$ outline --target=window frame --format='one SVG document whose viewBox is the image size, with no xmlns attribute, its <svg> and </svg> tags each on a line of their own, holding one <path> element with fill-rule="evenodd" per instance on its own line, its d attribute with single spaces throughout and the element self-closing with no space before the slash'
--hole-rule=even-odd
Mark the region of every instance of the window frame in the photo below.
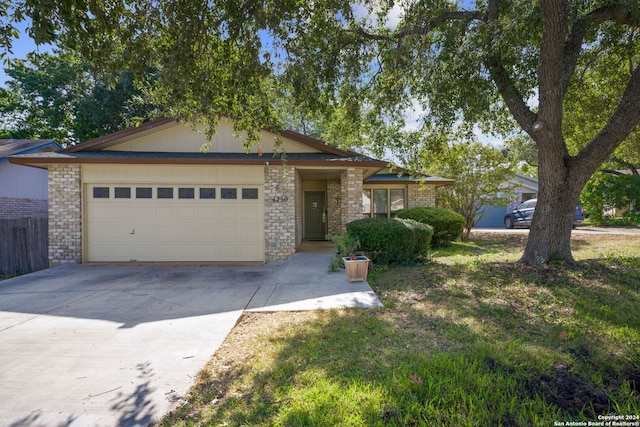
<svg viewBox="0 0 640 427">
<path fill-rule="evenodd" d="M 407 198 L 408 190 L 406 185 L 380 184 L 378 185 L 367 185 L 363 187 L 363 216 L 367 218 L 376 217 L 382 217 L 391 218 L 400 210 L 407 208 Z M 375 196 L 376 192 L 381 195 L 380 191 L 386 191 L 386 212 L 376 214 L 376 205 Z M 403 208 L 401 209 L 392 210 L 392 191 L 403 191 Z M 367 197 L 369 198 L 369 211 L 366 210 L 367 207 L 364 202 Z"/>
</svg>

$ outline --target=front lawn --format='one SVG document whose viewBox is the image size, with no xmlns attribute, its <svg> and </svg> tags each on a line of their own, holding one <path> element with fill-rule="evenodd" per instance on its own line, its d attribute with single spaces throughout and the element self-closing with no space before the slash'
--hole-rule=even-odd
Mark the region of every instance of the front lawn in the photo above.
<svg viewBox="0 0 640 427">
<path fill-rule="evenodd" d="M 434 254 L 432 263 L 425 266 L 391 268 L 371 274 L 370 283 L 386 307 L 377 310 L 354 309 L 310 312 L 246 313 L 198 378 L 185 404 L 164 419 L 161 426 L 201 425 L 374 426 L 378 425 L 535 426 L 574 421 L 598 421 L 604 416 L 620 415 L 640 424 L 640 273 L 640 237 L 628 236 L 574 236 L 573 243 L 577 266 L 556 265 L 533 268 L 512 263 L 521 255 L 527 235 L 476 234 L 469 243 L 457 243 Z"/>
</svg>

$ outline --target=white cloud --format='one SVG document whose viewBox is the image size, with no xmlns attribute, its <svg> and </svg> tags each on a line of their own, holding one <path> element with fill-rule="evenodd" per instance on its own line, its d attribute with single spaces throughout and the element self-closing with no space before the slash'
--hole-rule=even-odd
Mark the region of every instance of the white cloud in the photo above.
<svg viewBox="0 0 640 427">
<path fill-rule="evenodd" d="M 380 9 L 378 5 L 368 6 L 361 3 L 352 3 L 352 9 L 355 17 L 359 19 L 363 19 L 368 23 L 373 24 L 377 19 L 377 13 Z M 395 29 L 402 19 L 404 14 L 402 4 L 394 3 L 393 7 L 388 12 L 384 20 L 385 26 L 390 29 Z"/>
</svg>

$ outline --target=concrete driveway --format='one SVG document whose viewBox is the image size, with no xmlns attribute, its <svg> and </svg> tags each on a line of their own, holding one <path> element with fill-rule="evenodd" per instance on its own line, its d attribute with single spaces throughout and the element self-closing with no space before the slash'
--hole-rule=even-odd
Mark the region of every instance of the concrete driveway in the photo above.
<svg viewBox="0 0 640 427">
<path fill-rule="evenodd" d="M 185 395 L 197 374 L 224 340 L 244 310 L 299 310 L 341 307 L 375 307 L 381 304 L 367 283 L 348 283 L 344 273 L 326 273 L 331 253 L 300 253 L 285 261 L 263 265 L 226 266 L 216 265 L 107 265 L 93 264 L 61 266 L 0 282 L 0 426 L 147 426 L 174 408 Z"/>
</svg>

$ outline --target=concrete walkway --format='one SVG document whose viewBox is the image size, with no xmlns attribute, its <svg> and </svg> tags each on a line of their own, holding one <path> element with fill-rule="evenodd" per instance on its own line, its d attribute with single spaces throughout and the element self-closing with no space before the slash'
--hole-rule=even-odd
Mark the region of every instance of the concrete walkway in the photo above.
<svg viewBox="0 0 640 427">
<path fill-rule="evenodd" d="M 328 273 L 327 268 L 332 254 L 301 252 L 284 261 L 262 265 L 182 265 L 128 264 L 116 265 L 94 264 L 60 266 L 0 282 L 0 426 L 147 426 L 174 408 L 185 395 L 197 374 L 224 340 L 245 310 L 260 311 L 324 309 L 346 307 L 379 307 L 380 302 L 367 283 L 348 283 L 344 272 Z"/>
</svg>

